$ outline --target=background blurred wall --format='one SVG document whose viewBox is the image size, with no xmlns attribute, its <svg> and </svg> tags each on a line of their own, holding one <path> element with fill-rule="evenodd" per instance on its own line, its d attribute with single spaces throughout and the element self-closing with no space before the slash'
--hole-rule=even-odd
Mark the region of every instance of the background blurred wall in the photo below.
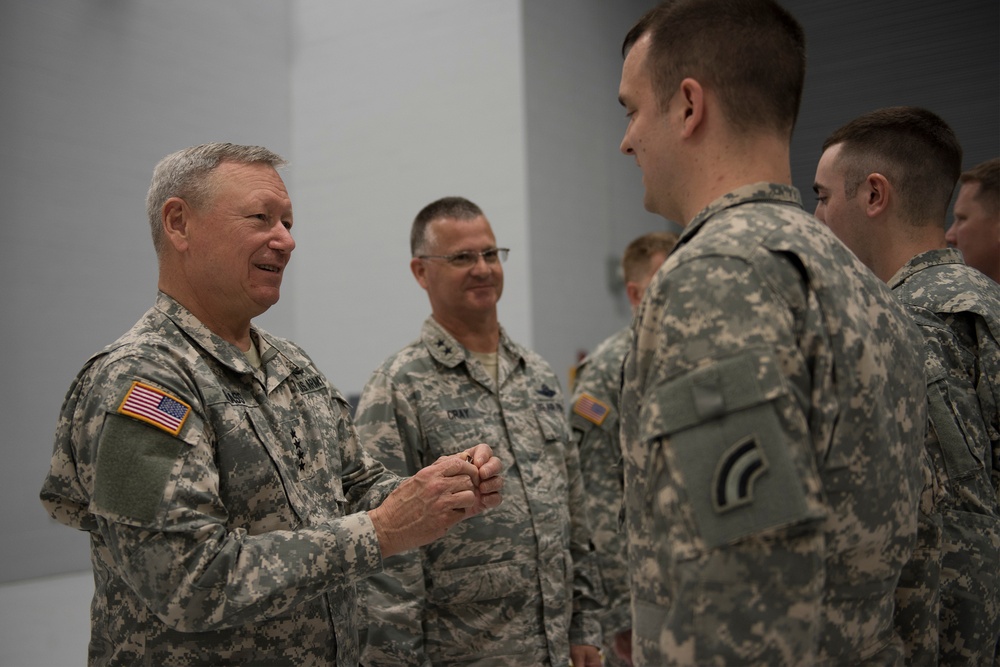
<svg viewBox="0 0 1000 667">
<path fill-rule="evenodd" d="M 545 355 L 564 381 L 577 356 L 629 321 L 628 308 L 610 270 L 631 238 L 668 224 L 642 210 L 641 172 L 617 150 L 626 121 L 617 101 L 621 38 L 651 2 L 590 0 L 375 0 L 269 2 L 265 0 L 33 0 L 0 7 L 0 116 L 4 211 L 0 340 L 7 355 L 0 397 L 3 463 L 0 467 L 0 581 L 89 568 L 86 538 L 48 520 L 37 499 L 63 394 L 86 358 L 126 330 L 152 303 L 157 272 L 144 214 L 144 195 L 155 162 L 184 146 L 218 140 L 267 145 L 292 160 L 284 175 L 295 206 L 297 247 L 280 303 L 258 321 L 265 329 L 300 342 L 344 394 L 355 394 L 382 359 L 415 337 L 430 307 L 408 270 L 408 229 L 415 212 L 435 198 L 456 193 L 482 205 L 501 244 L 511 247 L 500 317 L 511 336 Z M 822 140 L 836 127 L 870 108 L 898 104 L 926 105 L 952 124 L 966 148 L 966 166 L 1000 154 L 1000 8 L 996 0 L 916 3 L 905 0 L 786 1 L 807 32 L 809 61 L 806 91 L 793 145 L 793 179 L 812 210 L 812 176 Z"/>
</svg>

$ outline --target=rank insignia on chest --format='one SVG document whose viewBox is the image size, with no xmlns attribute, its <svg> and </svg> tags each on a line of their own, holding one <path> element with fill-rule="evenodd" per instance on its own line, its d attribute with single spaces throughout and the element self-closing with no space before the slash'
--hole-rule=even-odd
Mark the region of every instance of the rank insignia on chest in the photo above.
<svg viewBox="0 0 1000 667">
<path fill-rule="evenodd" d="M 548 385 L 543 383 L 537 391 L 540 395 L 547 397 L 552 397 L 556 395 L 556 391 L 548 386 Z"/>
<path fill-rule="evenodd" d="M 118 413 L 132 417 L 165 431 L 175 436 L 178 435 L 191 410 L 190 406 L 183 401 L 155 387 L 136 381 L 132 385 L 118 409 Z"/>
<path fill-rule="evenodd" d="M 573 407 L 573 412 L 590 421 L 596 425 L 600 426 L 606 418 L 610 410 L 609 406 L 591 395 L 584 393 L 578 398 Z"/>
</svg>

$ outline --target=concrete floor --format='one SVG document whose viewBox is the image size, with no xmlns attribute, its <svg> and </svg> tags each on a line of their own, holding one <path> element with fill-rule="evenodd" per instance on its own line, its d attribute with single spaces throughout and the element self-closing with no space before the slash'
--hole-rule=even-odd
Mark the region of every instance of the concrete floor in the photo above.
<svg viewBox="0 0 1000 667">
<path fill-rule="evenodd" d="M 93 577 L 91 571 L 37 579 L 0 584 L 0 667 L 82 667 L 86 665 L 89 636 L 89 608 L 93 590 Z"/>
</svg>

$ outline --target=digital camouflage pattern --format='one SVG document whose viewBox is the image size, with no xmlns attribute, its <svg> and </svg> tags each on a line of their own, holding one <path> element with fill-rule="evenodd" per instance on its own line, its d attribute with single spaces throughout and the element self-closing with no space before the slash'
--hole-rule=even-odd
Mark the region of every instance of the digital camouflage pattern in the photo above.
<svg viewBox="0 0 1000 667">
<path fill-rule="evenodd" d="M 625 665 L 616 655 L 613 648 L 614 634 L 631 628 L 629 583 L 625 536 L 619 524 L 623 495 L 623 475 L 619 431 L 619 396 L 621 385 L 622 364 L 631 344 L 631 329 L 626 327 L 603 341 L 577 368 L 575 385 L 569 411 L 569 419 L 578 451 L 586 496 L 586 506 L 607 606 L 601 617 L 604 644 L 602 649 L 606 665 Z"/>
<path fill-rule="evenodd" d="M 904 647 L 893 626 L 894 586 L 915 542 L 926 414 L 920 334 L 884 285 L 820 223 L 802 210 L 798 191 L 788 186 L 760 182 L 737 189 L 713 202 L 694 218 L 653 280 L 634 321 L 634 343 L 625 363 L 622 408 L 626 516 L 633 611 L 633 655 L 636 665 L 695 664 L 831 665 L 900 664 Z"/>
<path fill-rule="evenodd" d="M 95 580 L 89 660 L 90 665 L 225 665 L 357 665 L 359 657 L 357 581 L 382 569 L 381 550 L 366 510 L 378 506 L 399 481 L 360 448 L 346 402 L 298 347 L 256 328 L 252 330 L 263 364 L 255 371 L 239 349 L 217 337 L 176 301 L 160 292 L 155 304 L 127 334 L 88 361 L 67 393 L 60 417 L 50 471 L 41 491 L 42 502 L 57 521 L 89 532 Z M 135 381 L 167 396 L 174 416 L 184 419 L 176 437 L 164 426 L 123 414 L 125 399 Z M 164 415 L 161 404 L 146 414 Z"/>
<path fill-rule="evenodd" d="M 499 390 L 480 362 L 430 317 L 426 320 L 419 339 L 386 360 L 365 386 L 355 415 L 364 446 L 392 472 L 416 471 L 440 458 L 485 441 L 504 464 L 504 502 L 498 507 L 454 526 L 446 536 L 420 549 L 386 559 L 384 573 L 368 580 L 364 586 L 369 612 L 368 645 L 363 656 L 364 665 L 567 665 L 570 643 L 599 646 L 600 636 L 595 593 L 599 589 L 583 507 L 583 490 L 576 449 L 570 446 L 560 382 L 544 360 L 510 340 L 502 330 L 498 354 Z"/>
<path fill-rule="evenodd" d="M 888 283 L 895 296 L 903 303 L 924 336 L 929 420 L 928 444 L 942 497 L 943 553 L 941 571 L 940 662 L 946 664 L 987 665 L 994 661 L 1000 636 L 1000 507 L 997 496 L 997 454 L 1000 443 L 1000 287 L 981 273 L 965 265 L 958 251 L 950 248 L 923 252 L 904 265 Z"/>
</svg>

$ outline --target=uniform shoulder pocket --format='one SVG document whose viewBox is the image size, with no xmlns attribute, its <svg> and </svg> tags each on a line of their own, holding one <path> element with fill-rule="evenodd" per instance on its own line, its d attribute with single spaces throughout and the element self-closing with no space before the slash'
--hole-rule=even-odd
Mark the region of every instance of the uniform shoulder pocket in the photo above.
<svg viewBox="0 0 1000 667">
<path fill-rule="evenodd" d="M 805 488 L 818 488 L 818 482 L 807 484 L 805 477 L 817 475 L 811 462 L 810 442 L 796 442 L 781 421 L 781 410 L 790 408 L 791 396 L 771 350 L 755 349 L 718 361 L 657 386 L 645 399 L 640 418 L 642 440 L 647 443 L 662 441 L 665 479 L 656 483 L 674 485 L 676 496 L 686 498 L 697 531 L 706 548 L 713 548 L 819 517 L 810 511 Z"/>
</svg>

